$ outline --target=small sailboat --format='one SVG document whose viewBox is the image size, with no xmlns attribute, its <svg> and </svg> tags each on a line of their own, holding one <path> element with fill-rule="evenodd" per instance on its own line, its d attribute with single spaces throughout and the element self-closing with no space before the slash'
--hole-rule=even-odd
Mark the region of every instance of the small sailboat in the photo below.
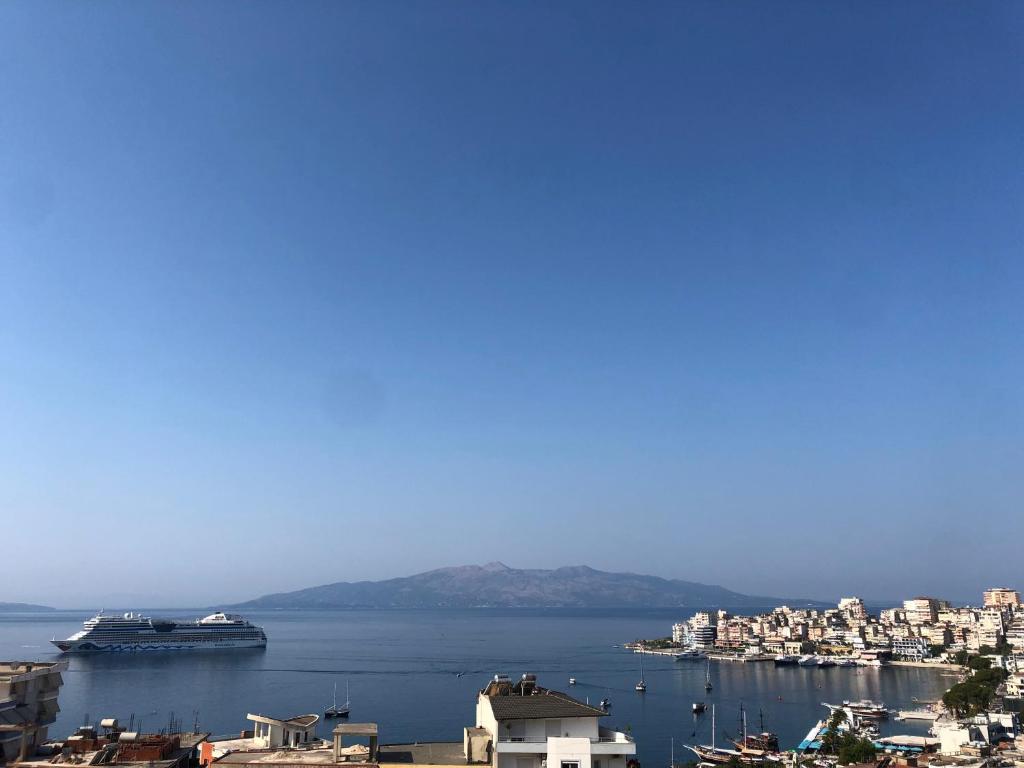
<svg viewBox="0 0 1024 768">
<path fill-rule="evenodd" d="M 334 684 L 334 692 L 332 705 L 326 709 L 324 713 L 325 719 L 334 718 L 347 718 L 350 713 L 350 703 L 348 682 L 346 682 L 346 698 L 345 702 L 341 707 L 337 703 L 337 683 Z"/>
<path fill-rule="evenodd" d="M 643 663 L 643 654 L 640 654 L 640 672 L 641 674 L 640 679 L 635 686 L 635 690 L 642 693 L 646 691 L 647 686 L 644 678 Z"/>
<path fill-rule="evenodd" d="M 711 682 L 710 669 L 710 658 L 707 662 L 706 673 L 706 679 L 704 687 L 705 691 L 710 692 L 713 687 Z"/>
<path fill-rule="evenodd" d="M 576 685 L 576 678 L 574 677 L 570 677 L 569 680 L 569 685 L 572 686 Z"/>
</svg>

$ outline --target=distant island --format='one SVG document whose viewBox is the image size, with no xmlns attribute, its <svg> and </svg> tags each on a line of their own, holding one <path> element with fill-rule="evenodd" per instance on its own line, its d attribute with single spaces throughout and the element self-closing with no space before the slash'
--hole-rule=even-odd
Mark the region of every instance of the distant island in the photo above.
<svg viewBox="0 0 1024 768">
<path fill-rule="evenodd" d="M 4 602 L 0 602 L 0 612 L 33 612 L 52 611 L 57 610 L 51 607 L 26 603 Z"/>
<path fill-rule="evenodd" d="M 553 569 L 516 569 L 499 562 L 483 565 L 470 565 L 437 569 L 411 576 L 377 581 L 339 582 L 288 592 L 265 595 L 230 607 L 237 610 L 301 610 L 367 608 L 602 608 L 771 607 L 787 601 L 795 605 L 822 605 L 816 601 L 783 599 L 772 597 L 746 595 L 718 586 L 630 573 L 611 573 L 584 566 L 572 566 Z"/>
</svg>

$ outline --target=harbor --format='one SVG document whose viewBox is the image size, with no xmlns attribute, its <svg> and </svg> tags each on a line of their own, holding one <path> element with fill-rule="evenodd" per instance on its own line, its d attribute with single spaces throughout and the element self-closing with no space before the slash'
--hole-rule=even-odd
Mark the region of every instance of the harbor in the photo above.
<svg viewBox="0 0 1024 768">
<path fill-rule="evenodd" d="M 971 677 L 1002 680 L 974 662 L 1013 664 L 1014 657 L 971 655 L 968 670 L 959 651 L 947 650 L 932 660 L 901 664 L 893 656 L 894 646 L 842 644 L 843 639 L 877 631 L 878 618 L 853 614 L 841 620 L 843 608 L 751 612 L 698 611 L 683 623 L 674 611 L 616 612 L 527 611 L 259 612 L 242 617 L 214 615 L 213 624 L 262 633 L 260 647 L 143 650 L 163 619 L 142 620 L 134 613 L 119 624 L 117 648 L 130 636 L 139 651 L 54 653 L 45 637 L 72 637 L 83 622 L 96 627 L 94 619 L 73 612 L 0 619 L 0 652 L 11 659 L 32 648 L 44 663 L 60 664 L 64 687 L 47 728 L 56 733 L 101 727 L 96 711 L 130 724 L 128 732 L 169 731 L 168 723 L 192 721 L 191 733 L 227 734 L 238 730 L 238 699 L 247 702 L 249 713 L 273 719 L 283 712 L 316 715 L 301 738 L 325 741 L 336 726 L 381 723 L 393 744 L 418 744 L 464 728 L 466 701 L 478 696 L 481 680 L 497 676 L 504 691 L 504 669 L 527 668 L 528 680 L 595 712 L 604 730 L 593 738 L 619 740 L 624 733 L 636 747 L 635 759 L 651 766 L 668 762 L 675 747 L 697 749 L 699 760 L 753 762 L 776 761 L 780 755 L 835 753 L 838 738 L 882 754 L 931 754 L 938 740 L 947 752 L 960 750 L 960 739 L 998 743 L 1018 727 L 998 710 L 985 710 L 985 724 L 953 717 L 940 702 L 947 691 Z M 778 648 L 773 633 L 810 631 L 821 624 L 831 635 Z M 1010 675 L 1002 688 L 1019 697 L 1019 676 Z M 752 631 L 744 646 L 736 644 L 737 626 Z M 658 640 L 621 642 L 629 634 L 645 633 Z M 896 628 L 930 631 L 930 625 L 895 624 Z M 670 626 L 682 643 L 658 635 Z M 1013 638 L 1014 619 L 1009 611 L 1005 630 Z M 526 733 L 526 743 L 551 736 Z"/>
<path fill-rule="evenodd" d="M 901 668 L 846 670 L 710 662 L 712 692 L 704 691 L 707 661 L 679 661 L 664 655 L 643 655 L 646 693 L 636 693 L 640 656 L 622 649 L 621 638 L 655 632 L 679 619 L 675 611 L 480 611 L 376 611 L 247 613 L 245 618 L 266 629 L 266 649 L 68 655 L 58 715 L 50 731 L 65 735 L 105 714 L 158 730 L 173 716 L 191 725 L 197 715 L 201 730 L 220 735 L 240 731 L 239 701 L 252 713 L 322 713 L 336 701 L 351 700 L 350 722 L 378 721 L 393 744 L 435 740 L 439 734 L 461 733 L 466 703 L 493 673 L 526 669 L 535 672 L 541 682 L 594 706 L 609 698 L 611 721 L 630 728 L 643 766 L 667 765 L 671 744 L 710 741 L 710 710 L 694 718 L 694 701 L 716 704 L 720 723 L 719 738 L 736 734 L 740 704 L 778 735 L 783 748 L 794 748 L 822 714 L 821 701 L 872 698 L 902 709 L 917 709 L 914 698 L 937 700 L 950 682 L 929 669 Z M 0 618 L 0 658 L 18 658 L 30 654 L 57 660 L 48 639 L 72 635 L 90 613 L 60 613 Z M 327 736 L 333 722 L 321 717 L 317 732 Z M 180 615 L 202 615 L 201 611 L 182 611 Z"/>
</svg>

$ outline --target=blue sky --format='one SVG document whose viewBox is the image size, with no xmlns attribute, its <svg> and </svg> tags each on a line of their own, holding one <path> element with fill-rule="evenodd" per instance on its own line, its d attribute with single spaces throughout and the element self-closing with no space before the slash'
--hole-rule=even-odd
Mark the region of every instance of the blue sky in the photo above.
<svg viewBox="0 0 1024 768">
<path fill-rule="evenodd" d="M 205 604 L 337 580 L 390 577 L 444 565 L 500 559 L 514 566 L 592 565 L 723 584 L 746 593 L 887 598 L 922 592 L 968 600 L 993 583 L 1018 585 L 1024 487 L 1024 210 L 1024 8 L 1019 3 L 743 2 L 606 3 L 593 2 L 3 3 L 0 8 L 0 506 L 5 522 L 1 598 L 80 606 Z"/>
</svg>

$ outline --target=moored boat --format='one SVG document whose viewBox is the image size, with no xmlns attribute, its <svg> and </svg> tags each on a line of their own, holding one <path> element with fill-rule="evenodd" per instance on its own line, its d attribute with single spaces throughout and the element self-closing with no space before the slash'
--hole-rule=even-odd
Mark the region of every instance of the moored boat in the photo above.
<svg viewBox="0 0 1024 768">
<path fill-rule="evenodd" d="M 346 681 L 346 700 L 342 706 L 337 705 L 337 684 L 334 685 L 334 693 L 332 706 L 325 709 L 325 718 L 345 718 L 349 717 L 350 711 L 350 704 L 348 683 Z"/>
</svg>

